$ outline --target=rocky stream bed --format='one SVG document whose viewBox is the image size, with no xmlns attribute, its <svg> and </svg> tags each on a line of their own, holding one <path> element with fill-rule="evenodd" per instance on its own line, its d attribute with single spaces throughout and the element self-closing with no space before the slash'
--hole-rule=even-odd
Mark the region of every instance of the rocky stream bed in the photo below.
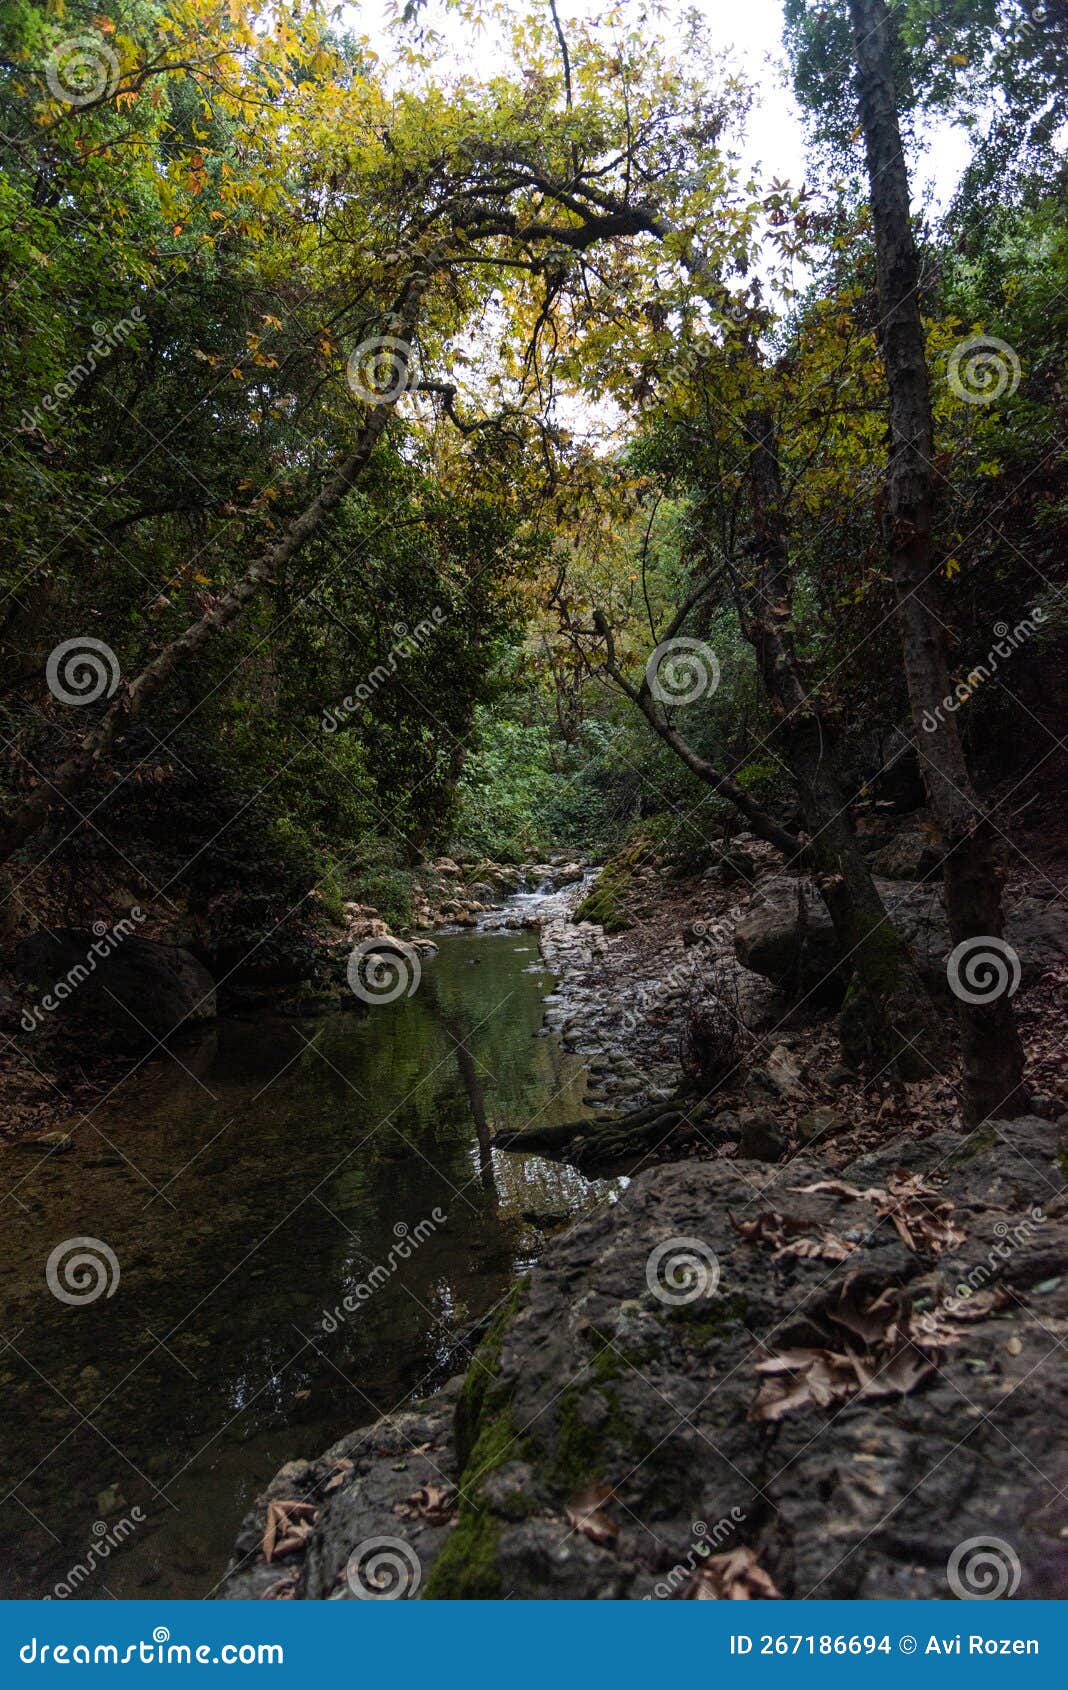
<svg viewBox="0 0 1068 1690">
<path fill-rule="evenodd" d="M 1009 926 L 1024 959 L 1021 1020 L 1034 1034 L 1035 1114 L 965 1134 L 955 1111 L 954 1074 L 933 1072 L 915 1085 L 859 1074 L 839 1059 L 832 941 L 811 890 L 778 872 L 762 847 L 743 839 L 701 875 L 670 884 L 657 863 L 633 863 L 626 880 L 576 878 L 533 911 L 514 901 L 475 920 L 540 928 L 542 952 L 557 981 L 545 1017 L 589 1069 L 586 1109 L 573 1121 L 500 1132 L 494 1143 L 630 1175 L 628 1184 L 549 1241 L 540 1259 L 486 1323 L 469 1368 L 433 1396 L 344 1438 L 319 1458 L 289 1461 L 246 1517 L 222 1595 L 233 1598 L 960 1597 L 972 1541 L 997 1539 L 1007 1595 L 1050 1597 L 1067 1594 L 1068 1214 L 1062 1065 L 1040 1036 L 1063 984 L 1068 932 L 1056 906 L 1032 887 L 1016 893 Z M 932 866 L 899 849 L 886 889 L 919 954 L 936 967 L 947 945 L 939 895 L 915 875 Z M 711 1088 L 699 1084 L 701 1018 L 728 1009 L 732 1060 Z"/>
</svg>

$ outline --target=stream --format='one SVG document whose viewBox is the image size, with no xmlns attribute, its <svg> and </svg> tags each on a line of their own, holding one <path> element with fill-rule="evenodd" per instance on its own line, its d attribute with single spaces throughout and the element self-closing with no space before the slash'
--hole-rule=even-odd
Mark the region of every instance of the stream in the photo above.
<svg viewBox="0 0 1068 1690">
<path fill-rule="evenodd" d="M 580 1115 L 585 1070 L 543 1027 L 543 1001 L 552 986 L 533 931 L 502 930 L 499 911 L 474 932 L 442 935 L 415 994 L 359 1016 L 341 1013 L 303 1020 L 267 1014 L 225 1018 L 131 1076 L 75 1130 L 73 1149 L 36 1160 L 24 1151 L 5 1154 L 0 1382 L 3 1386 L 1 1596 L 207 1597 L 223 1574 L 238 1526 L 253 1498 L 284 1461 L 312 1455 L 464 1366 L 462 1341 L 566 1217 L 616 1192 L 618 1182 L 586 1180 L 568 1167 L 492 1151 L 475 1121 L 483 1111 L 492 1130 Z M 61 1249 L 52 1280 L 78 1301 L 62 1301 L 45 1282 L 49 1257 L 70 1240 L 89 1240 L 100 1269 L 80 1277 Z M 513 899 L 513 914 L 530 914 L 538 895 Z"/>
</svg>

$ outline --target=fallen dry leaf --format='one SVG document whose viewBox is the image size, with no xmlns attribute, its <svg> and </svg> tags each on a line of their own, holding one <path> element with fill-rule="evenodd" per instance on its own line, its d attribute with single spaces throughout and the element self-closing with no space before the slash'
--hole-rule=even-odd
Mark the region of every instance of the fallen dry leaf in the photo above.
<svg viewBox="0 0 1068 1690">
<path fill-rule="evenodd" d="M 759 1566 L 755 1552 L 748 1547 L 740 1546 L 727 1552 L 710 1557 L 696 1572 L 683 1593 L 686 1599 L 715 1600 L 781 1599 L 781 1594 L 768 1574 Z"/>
<path fill-rule="evenodd" d="M 858 1248 L 855 1243 L 844 1240 L 828 1230 L 823 1230 L 816 1236 L 803 1236 L 787 1242 L 776 1250 L 774 1259 L 792 1255 L 802 1259 L 821 1259 L 833 1261 L 844 1260 Z"/>
<path fill-rule="evenodd" d="M 881 1188 L 874 1187 L 863 1190 L 847 1182 L 839 1180 L 828 1180 L 814 1183 L 804 1187 L 788 1188 L 800 1194 L 812 1194 L 824 1192 L 867 1201 L 881 1201 L 887 1198 L 887 1192 Z"/>
<path fill-rule="evenodd" d="M 843 1286 L 836 1301 L 823 1306 L 818 1313 L 860 1339 L 869 1348 L 889 1342 L 900 1314 L 900 1297 L 896 1290 L 889 1288 L 864 1306 L 855 1299 L 852 1279 Z"/>
<path fill-rule="evenodd" d="M 429 1482 L 419 1488 L 403 1501 L 395 1504 L 393 1512 L 401 1517 L 410 1519 L 423 1518 L 434 1524 L 444 1523 L 454 1516 L 457 1493 L 456 1486 L 444 1486 Z"/>
<path fill-rule="evenodd" d="M 946 1298 L 942 1311 L 951 1321 L 964 1322 L 983 1318 L 996 1310 L 1007 1307 L 1024 1300 L 1016 1293 L 1010 1293 L 1006 1287 L 998 1286 L 989 1290 L 951 1295 Z"/>
<path fill-rule="evenodd" d="M 822 1229 L 813 1237 L 809 1222 L 774 1211 L 768 1211 L 749 1221 L 736 1221 L 733 1214 L 729 1215 L 732 1224 L 740 1235 L 750 1241 L 771 1245 L 774 1249 L 774 1259 L 790 1256 L 806 1259 L 844 1260 L 857 1248 L 855 1244 L 842 1239 L 827 1229 Z"/>
<path fill-rule="evenodd" d="M 935 1254 L 940 1254 L 963 1243 L 966 1235 L 952 1219 L 953 1205 L 941 1197 L 917 1174 L 894 1173 L 888 1179 L 886 1188 L 874 1187 L 862 1189 L 841 1180 L 820 1181 L 806 1187 L 790 1188 L 804 1195 L 824 1192 L 870 1203 L 876 1207 L 881 1217 L 890 1219 L 906 1247 L 916 1253 L 923 1247 Z"/>
<path fill-rule="evenodd" d="M 275 1581 L 263 1591 L 261 1599 L 266 1600 L 290 1600 L 294 1598 L 299 1574 L 294 1570 Z"/>
<path fill-rule="evenodd" d="M 262 1550 L 265 1560 L 269 1563 L 304 1547 L 317 1514 L 315 1506 L 306 1500 L 273 1500 L 268 1504 Z"/>
<path fill-rule="evenodd" d="M 333 1472 L 322 1488 L 322 1492 L 324 1496 L 331 1494 L 342 1486 L 348 1476 L 353 1470 L 354 1463 L 349 1458 L 340 1458 L 335 1464 Z"/>
<path fill-rule="evenodd" d="M 852 1283 L 845 1284 L 835 1301 L 818 1310 L 818 1321 L 828 1331 L 828 1346 L 774 1351 L 755 1365 L 765 1378 L 750 1414 L 753 1420 L 775 1422 L 796 1409 L 812 1406 L 823 1408 L 857 1398 L 876 1398 L 909 1394 L 934 1371 L 936 1357 L 947 1344 L 957 1342 L 958 1334 L 944 1328 L 936 1315 L 914 1316 L 909 1297 L 889 1286 L 871 1301 L 861 1302 Z M 861 1347 L 841 1339 L 847 1332 Z"/>
<path fill-rule="evenodd" d="M 785 1352 L 757 1364 L 757 1371 L 768 1375 L 751 1410 L 752 1420 L 776 1422 L 795 1409 L 812 1405 L 824 1408 L 856 1398 L 872 1398 L 908 1394 L 934 1370 L 932 1362 L 908 1345 L 886 1358 L 864 1358 L 848 1348 L 844 1353 L 815 1349 Z"/>
<path fill-rule="evenodd" d="M 602 1506 L 612 1495 L 611 1486 L 601 1482 L 591 1485 L 571 1500 L 566 1509 L 567 1518 L 571 1526 L 595 1543 L 602 1544 L 610 1543 L 618 1536 L 620 1528 L 604 1511 Z"/>
</svg>

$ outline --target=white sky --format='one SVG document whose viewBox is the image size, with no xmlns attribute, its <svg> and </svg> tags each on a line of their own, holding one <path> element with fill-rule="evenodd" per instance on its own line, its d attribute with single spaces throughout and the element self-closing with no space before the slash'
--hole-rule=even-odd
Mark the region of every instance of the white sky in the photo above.
<svg viewBox="0 0 1068 1690">
<path fill-rule="evenodd" d="M 780 0 L 690 0 L 707 21 L 713 45 L 728 51 L 756 93 L 740 155 L 743 167 L 754 170 L 765 183 L 772 175 L 798 186 L 806 179 L 804 133 L 799 111 L 788 82 L 782 36 L 783 21 Z M 915 203 L 946 203 L 967 158 L 967 141 L 962 132 L 942 124 L 926 134 L 910 163 Z M 439 0 L 429 0 L 420 19 L 445 39 L 445 66 L 476 77 L 483 68 L 488 77 L 501 66 L 488 32 L 475 33 Z M 613 405 L 601 406 L 595 419 L 586 405 L 561 392 L 557 397 L 555 419 L 588 440 L 611 440 L 620 420 Z M 368 36 L 384 61 L 390 58 L 387 0 L 354 0 L 344 7 L 348 23 L 358 33 Z M 568 19 L 597 16 L 597 0 L 557 0 L 557 8 L 566 32 Z M 668 30 L 670 19 L 649 16 L 648 30 Z M 644 0 L 621 0 L 622 8 L 645 11 Z M 804 285 L 806 274 L 798 267 L 793 278 L 795 285 Z M 862 154 L 858 149 L 858 167 L 862 166 Z"/>
<path fill-rule="evenodd" d="M 786 60 L 782 42 L 783 17 L 780 0 L 689 0 L 708 21 L 712 41 L 730 52 L 759 93 L 750 116 L 742 160 L 750 168 L 760 165 L 764 177 L 774 174 L 798 186 L 806 177 L 803 126 L 785 71 Z M 915 202 L 947 201 L 969 154 L 965 132 L 941 123 L 923 134 L 920 147 L 911 162 Z M 428 0 L 422 17 L 449 43 L 451 64 L 477 75 L 481 56 L 488 75 L 494 67 L 492 47 L 487 35 L 474 33 L 439 0 Z M 354 0 L 344 8 L 349 21 L 388 57 L 387 0 Z M 558 0 L 557 8 L 566 31 L 568 19 L 597 15 L 596 0 Z M 668 29 L 669 19 L 649 16 L 649 31 Z M 624 10 L 645 11 L 643 0 L 622 0 Z"/>
</svg>

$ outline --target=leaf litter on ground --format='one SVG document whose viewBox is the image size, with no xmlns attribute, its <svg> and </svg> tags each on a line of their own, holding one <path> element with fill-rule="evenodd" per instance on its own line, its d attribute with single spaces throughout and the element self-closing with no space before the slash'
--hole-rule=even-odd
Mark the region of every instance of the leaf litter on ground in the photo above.
<svg viewBox="0 0 1068 1690">
<path fill-rule="evenodd" d="M 262 1541 L 263 1558 L 269 1563 L 294 1553 L 300 1553 L 306 1548 L 318 1510 L 313 1504 L 302 1500 L 273 1500 L 268 1504 L 265 1529 Z"/>
<path fill-rule="evenodd" d="M 710 1557 L 694 1574 L 682 1593 L 684 1599 L 717 1600 L 781 1599 L 781 1594 L 768 1574 L 759 1566 L 756 1552 L 745 1546 L 739 1546 L 721 1554 Z"/>
<path fill-rule="evenodd" d="M 612 1542 L 619 1535 L 620 1527 L 605 1511 L 603 1505 L 613 1496 L 612 1487 L 601 1481 L 590 1485 L 576 1495 L 566 1507 L 566 1515 L 572 1528 L 596 1543 L 605 1544 Z"/>
<path fill-rule="evenodd" d="M 845 1181 L 833 1179 L 791 1189 L 802 1195 L 827 1193 L 870 1203 L 877 1209 L 881 1218 L 889 1218 L 906 1246 L 916 1254 L 924 1250 L 939 1255 L 964 1243 L 966 1233 L 953 1221 L 954 1206 L 926 1184 L 921 1175 L 898 1172 L 890 1175 L 885 1186 L 862 1189 Z"/>
<path fill-rule="evenodd" d="M 772 1351 L 755 1366 L 765 1378 L 750 1413 L 752 1420 L 776 1422 L 795 1410 L 810 1407 L 826 1408 L 858 1398 L 874 1399 L 909 1394 L 934 1373 L 941 1351 L 959 1337 L 945 1322 L 930 1314 L 915 1316 L 910 1299 L 895 1288 L 887 1288 L 871 1301 L 860 1300 L 854 1281 L 847 1281 L 834 1302 L 823 1305 L 815 1317 L 836 1330 L 827 1331 L 827 1347 L 802 1347 Z"/>
</svg>

